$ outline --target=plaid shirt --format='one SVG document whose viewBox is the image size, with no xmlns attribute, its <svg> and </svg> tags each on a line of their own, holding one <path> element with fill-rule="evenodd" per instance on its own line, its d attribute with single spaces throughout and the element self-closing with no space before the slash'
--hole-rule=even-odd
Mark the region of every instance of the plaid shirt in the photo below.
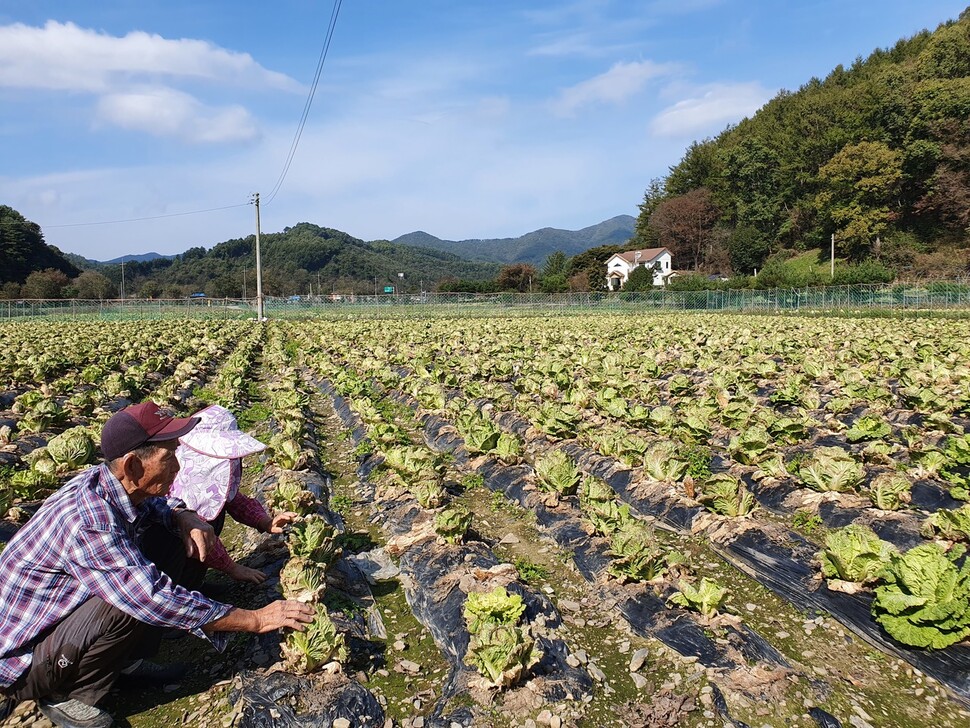
<svg viewBox="0 0 970 728">
<path fill-rule="evenodd" d="M 48 499 L 26 525 L 20 529 L 0 555 L 0 688 L 8 687 L 31 665 L 33 641 L 94 595 L 144 623 L 186 630 L 211 641 L 220 651 L 226 647 L 227 633 L 204 634 L 201 627 L 227 614 L 233 608 L 176 585 L 143 556 L 136 543 L 136 535 L 146 520 L 157 520 L 174 530 L 171 506 L 164 498 L 149 498 L 135 508 L 121 484 L 104 464 L 81 473 Z"/>
</svg>

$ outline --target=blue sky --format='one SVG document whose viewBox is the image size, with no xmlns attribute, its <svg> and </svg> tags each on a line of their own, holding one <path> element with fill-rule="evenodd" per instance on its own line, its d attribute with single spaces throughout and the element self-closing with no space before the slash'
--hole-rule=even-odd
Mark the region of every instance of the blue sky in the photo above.
<svg viewBox="0 0 970 728">
<path fill-rule="evenodd" d="M 262 231 L 274 232 L 303 221 L 339 229 L 364 240 L 390 239 L 419 229 L 445 239 L 513 237 L 547 226 L 576 230 L 619 214 L 635 214 L 650 178 L 664 175 L 692 140 L 711 136 L 755 111 L 775 94 L 919 31 L 956 17 L 965 5 L 945 0 L 879 0 L 787 2 L 760 0 L 347 0 L 342 4 L 329 54 L 299 146 L 279 193 L 269 201 L 296 132 L 333 8 L 331 0 L 163 0 L 0 0 L 0 200 L 42 226 L 48 243 L 98 260 L 151 250 L 168 254 L 252 234 L 255 227 L 250 195 L 262 193 Z M 217 212 L 103 225 L 80 224 L 225 208 Z"/>
</svg>

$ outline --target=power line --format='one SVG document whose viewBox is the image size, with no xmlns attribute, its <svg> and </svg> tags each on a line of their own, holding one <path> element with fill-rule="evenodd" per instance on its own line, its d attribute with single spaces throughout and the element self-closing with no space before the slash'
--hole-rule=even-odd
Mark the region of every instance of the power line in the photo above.
<svg viewBox="0 0 970 728">
<path fill-rule="evenodd" d="M 282 171 L 277 181 L 264 204 L 271 203 L 280 189 L 284 181 L 294 157 L 309 114 L 310 108 L 313 100 L 332 39 L 342 0 L 335 0 L 327 33 L 307 100 L 295 135 Z"/>
<path fill-rule="evenodd" d="M 247 202 L 238 204 L 201 210 L 165 214 L 161 215 L 116 220 L 76 223 L 47 225 L 41 226 L 45 229 L 104 225 L 154 220 L 166 218 L 201 214 L 247 206 L 252 203 Z"/>
</svg>

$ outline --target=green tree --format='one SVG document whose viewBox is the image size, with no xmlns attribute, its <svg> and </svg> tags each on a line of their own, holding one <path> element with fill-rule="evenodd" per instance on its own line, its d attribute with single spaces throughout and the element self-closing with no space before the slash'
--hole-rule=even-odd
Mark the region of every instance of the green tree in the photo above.
<svg viewBox="0 0 970 728">
<path fill-rule="evenodd" d="M 622 286 L 622 290 L 627 291 L 647 291 L 654 290 L 654 272 L 653 267 L 648 267 L 640 265 L 633 269 Z"/>
<path fill-rule="evenodd" d="M 39 299 L 54 299 L 62 297 L 64 288 L 68 285 L 70 280 L 66 274 L 58 270 L 49 268 L 41 271 L 35 271 L 29 274 L 21 289 L 22 298 Z"/>
<path fill-rule="evenodd" d="M 139 296 L 143 298 L 150 299 L 159 298 L 163 291 L 162 287 L 156 280 L 147 280 L 139 287 Z"/>
<path fill-rule="evenodd" d="M 682 195 L 701 187 L 713 188 L 721 177 L 722 162 L 719 157 L 718 144 L 716 139 L 706 139 L 700 142 L 695 141 L 691 143 L 680 163 L 671 169 L 665 183 L 665 190 L 667 195 Z"/>
<path fill-rule="evenodd" d="M 728 250 L 733 271 L 740 274 L 749 274 L 762 267 L 770 251 L 770 247 L 765 235 L 755 228 L 748 226 L 739 226 L 731 234 L 728 241 Z"/>
<path fill-rule="evenodd" d="M 88 270 L 81 273 L 73 282 L 74 294 L 77 298 L 84 299 L 94 299 L 101 300 L 113 297 L 115 293 L 115 286 L 104 274 L 92 270 Z"/>
<path fill-rule="evenodd" d="M 500 270 L 496 282 L 499 290 L 508 291 L 528 292 L 537 286 L 539 278 L 538 272 L 534 266 L 523 263 L 518 263 L 505 266 Z"/>
<path fill-rule="evenodd" d="M 17 211 L 7 205 L 0 205 L 0 283 L 11 281 L 23 284 L 31 272 L 47 269 L 59 271 L 69 277 L 77 276 L 81 271 L 64 258 L 63 254 L 55 248 L 46 244 L 39 225 L 26 219 Z"/>
<path fill-rule="evenodd" d="M 558 250 L 550 254 L 547 258 L 542 270 L 542 277 L 558 276 L 566 274 L 569 262 L 569 259 L 565 252 Z"/>
<path fill-rule="evenodd" d="M 545 264 L 542 269 L 539 286 L 541 291 L 547 293 L 554 293 L 568 291 L 567 273 L 569 265 L 569 258 L 562 250 L 556 250 L 547 257 Z"/>
<path fill-rule="evenodd" d="M 657 246 L 658 236 L 657 231 L 650 226 L 650 219 L 659 205 L 666 198 L 666 190 L 664 181 L 659 178 L 653 178 L 644 193 L 643 201 L 639 205 L 639 213 L 636 223 L 633 237 L 631 243 L 638 249 L 649 249 Z"/>
<path fill-rule="evenodd" d="M 241 287 L 239 282 L 232 276 L 228 274 L 224 274 L 206 283 L 205 292 L 208 297 L 217 298 L 236 298 L 241 297 Z"/>
<path fill-rule="evenodd" d="M 858 261 L 867 257 L 877 236 L 885 235 L 897 214 L 891 209 L 902 178 L 901 154 L 880 142 L 862 142 L 847 145 L 819 170 L 819 180 L 825 187 L 816 195 L 816 203 L 822 216 L 830 221 L 836 235 L 836 243 L 851 260 Z"/>
</svg>

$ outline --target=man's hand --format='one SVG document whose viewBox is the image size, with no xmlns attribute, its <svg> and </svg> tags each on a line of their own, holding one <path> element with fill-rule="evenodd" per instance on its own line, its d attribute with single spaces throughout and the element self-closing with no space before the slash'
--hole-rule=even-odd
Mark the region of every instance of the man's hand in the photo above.
<svg viewBox="0 0 970 728">
<path fill-rule="evenodd" d="M 214 545 L 216 537 L 212 526 L 197 515 L 194 511 L 180 509 L 175 511 L 174 518 L 186 549 L 187 556 L 203 562 Z"/>
<path fill-rule="evenodd" d="M 257 618 L 257 627 L 254 631 L 258 633 L 264 633 L 286 627 L 303 632 L 307 626 L 316 617 L 314 608 L 309 605 L 293 600 L 278 600 L 254 612 Z"/>
<path fill-rule="evenodd" d="M 277 534 L 282 533 L 285 526 L 293 522 L 299 517 L 297 513 L 293 512 L 284 512 L 276 515 L 271 518 L 267 532 Z"/>
<path fill-rule="evenodd" d="M 203 630 L 207 632 L 223 631 L 234 632 L 267 633 L 284 627 L 303 632 L 315 616 L 315 609 L 307 604 L 291 600 L 275 601 L 260 609 L 252 610 L 233 608 L 228 614 L 204 626 Z"/>
<path fill-rule="evenodd" d="M 253 569 L 237 563 L 233 563 L 226 573 L 232 578 L 237 581 L 255 584 L 256 585 L 262 584 L 267 578 L 263 572 L 256 569 Z"/>
</svg>

